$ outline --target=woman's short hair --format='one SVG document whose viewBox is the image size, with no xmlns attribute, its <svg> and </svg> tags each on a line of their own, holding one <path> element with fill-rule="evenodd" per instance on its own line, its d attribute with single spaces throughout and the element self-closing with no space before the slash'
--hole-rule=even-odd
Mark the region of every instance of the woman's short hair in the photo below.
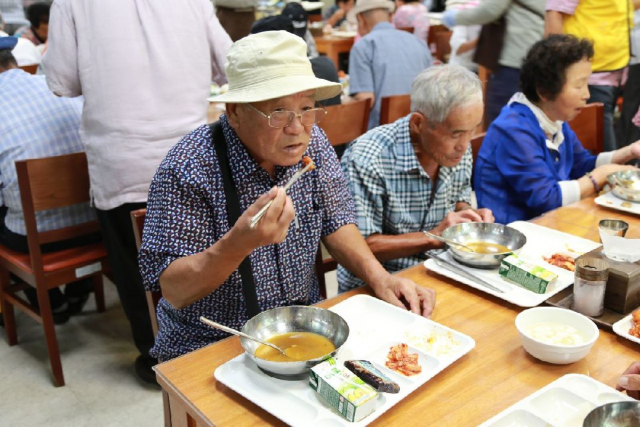
<svg viewBox="0 0 640 427">
<path fill-rule="evenodd" d="M 421 112 L 431 124 L 439 124 L 444 122 L 454 108 L 481 102 L 483 97 L 481 83 L 477 75 L 462 66 L 448 64 L 429 67 L 420 73 L 412 83 L 411 94 L 411 112 Z"/>
<path fill-rule="evenodd" d="M 552 101 L 561 93 L 566 81 L 566 70 L 572 65 L 585 59 L 592 60 L 594 53 L 593 44 L 588 40 L 569 35 L 552 35 L 534 44 L 529 51 L 524 59 L 520 74 L 520 89 L 531 102 L 540 102 L 540 95 Z"/>
</svg>

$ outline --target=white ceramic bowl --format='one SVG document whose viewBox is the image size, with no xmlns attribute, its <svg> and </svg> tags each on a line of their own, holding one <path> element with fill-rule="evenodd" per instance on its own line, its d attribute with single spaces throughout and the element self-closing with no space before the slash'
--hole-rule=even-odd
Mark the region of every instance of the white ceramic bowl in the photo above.
<svg viewBox="0 0 640 427">
<path fill-rule="evenodd" d="M 566 309 L 551 307 L 535 307 L 522 312 L 516 317 L 515 324 L 519 332 L 524 349 L 536 359 L 555 364 L 567 364 L 575 362 L 585 357 L 589 352 L 599 336 L 599 330 L 594 322 L 582 314 Z M 536 339 L 529 335 L 528 331 L 532 326 L 541 323 L 557 323 L 574 327 L 584 336 L 586 342 L 576 345 L 549 344 Z"/>
</svg>

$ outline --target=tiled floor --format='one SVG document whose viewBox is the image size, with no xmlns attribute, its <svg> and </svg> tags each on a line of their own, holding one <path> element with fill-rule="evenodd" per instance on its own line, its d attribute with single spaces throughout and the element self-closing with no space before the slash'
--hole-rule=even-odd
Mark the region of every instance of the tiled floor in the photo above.
<svg viewBox="0 0 640 427">
<path fill-rule="evenodd" d="M 93 298 L 89 300 L 82 314 L 71 318 L 69 322 L 56 328 L 66 382 L 66 386 L 57 388 L 52 383 L 44 336 L 41 326 L 24 314 L 17 312 L 18 333 L 19 345 L 9 347 L 4 336 L 4 328 L 0 329 L 0 427 L 37 427 L 42 426 L 61 427 L 90 426 L 94 427 L 163 426 L 161 393 L 137 380 L 133 368 L 137 352 L 133 344 L 127 322 L 113 285 L 105 278 L 106 313 L 96 313 Z M 327 273 L 328 295 L 335 295 L 337 288 L 335 272 Z"/>
</svg>

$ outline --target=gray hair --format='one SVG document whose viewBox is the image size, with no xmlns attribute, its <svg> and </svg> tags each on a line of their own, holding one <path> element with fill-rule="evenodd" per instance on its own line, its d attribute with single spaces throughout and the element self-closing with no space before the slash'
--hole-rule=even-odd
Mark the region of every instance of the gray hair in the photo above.
<svg viewBox="0 0 640 427">
<path fill-rule="evenodd" d="M 429 67 L 420 73 L 412 83 L 411 96 L 411 111 L 423 113 L 428 121 L 435 124 L 443 123 L 454 108 L 482 102 L 483 96 L 481 83 L 477 75 L 461 66 L 449 64 Z"/>
</svg>

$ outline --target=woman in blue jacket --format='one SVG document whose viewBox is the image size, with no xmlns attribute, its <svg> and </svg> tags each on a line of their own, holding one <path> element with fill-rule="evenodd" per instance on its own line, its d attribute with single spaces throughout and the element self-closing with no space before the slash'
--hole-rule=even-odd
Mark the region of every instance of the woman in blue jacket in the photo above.
<svg viewBox="0 0 640 427">
<path fill-rule="evenodd" d="M 553 35 L 534 44 L 524 60 L 520 78 L 521 92 L 516 93 L 489 128 L 480 149 L 475 167 L 474 185 L 479 207 L 492 209 L 496 222 L 507 223 L 518 220 L 527 220 L 559 207 L 575 202 L 599 192 L 606 181 L 607 175 L 615 171 L 634 168 L 623 164 L 635 158 L 640 158 L 640 140 L 616 151 L 594 155 L 585 150 L 567 123 L 579 114 L 589 98 L 588 81 L 591 71 L 591 59 L 594 53 L 592 43 L 569 35 Z"/>
</svg>

